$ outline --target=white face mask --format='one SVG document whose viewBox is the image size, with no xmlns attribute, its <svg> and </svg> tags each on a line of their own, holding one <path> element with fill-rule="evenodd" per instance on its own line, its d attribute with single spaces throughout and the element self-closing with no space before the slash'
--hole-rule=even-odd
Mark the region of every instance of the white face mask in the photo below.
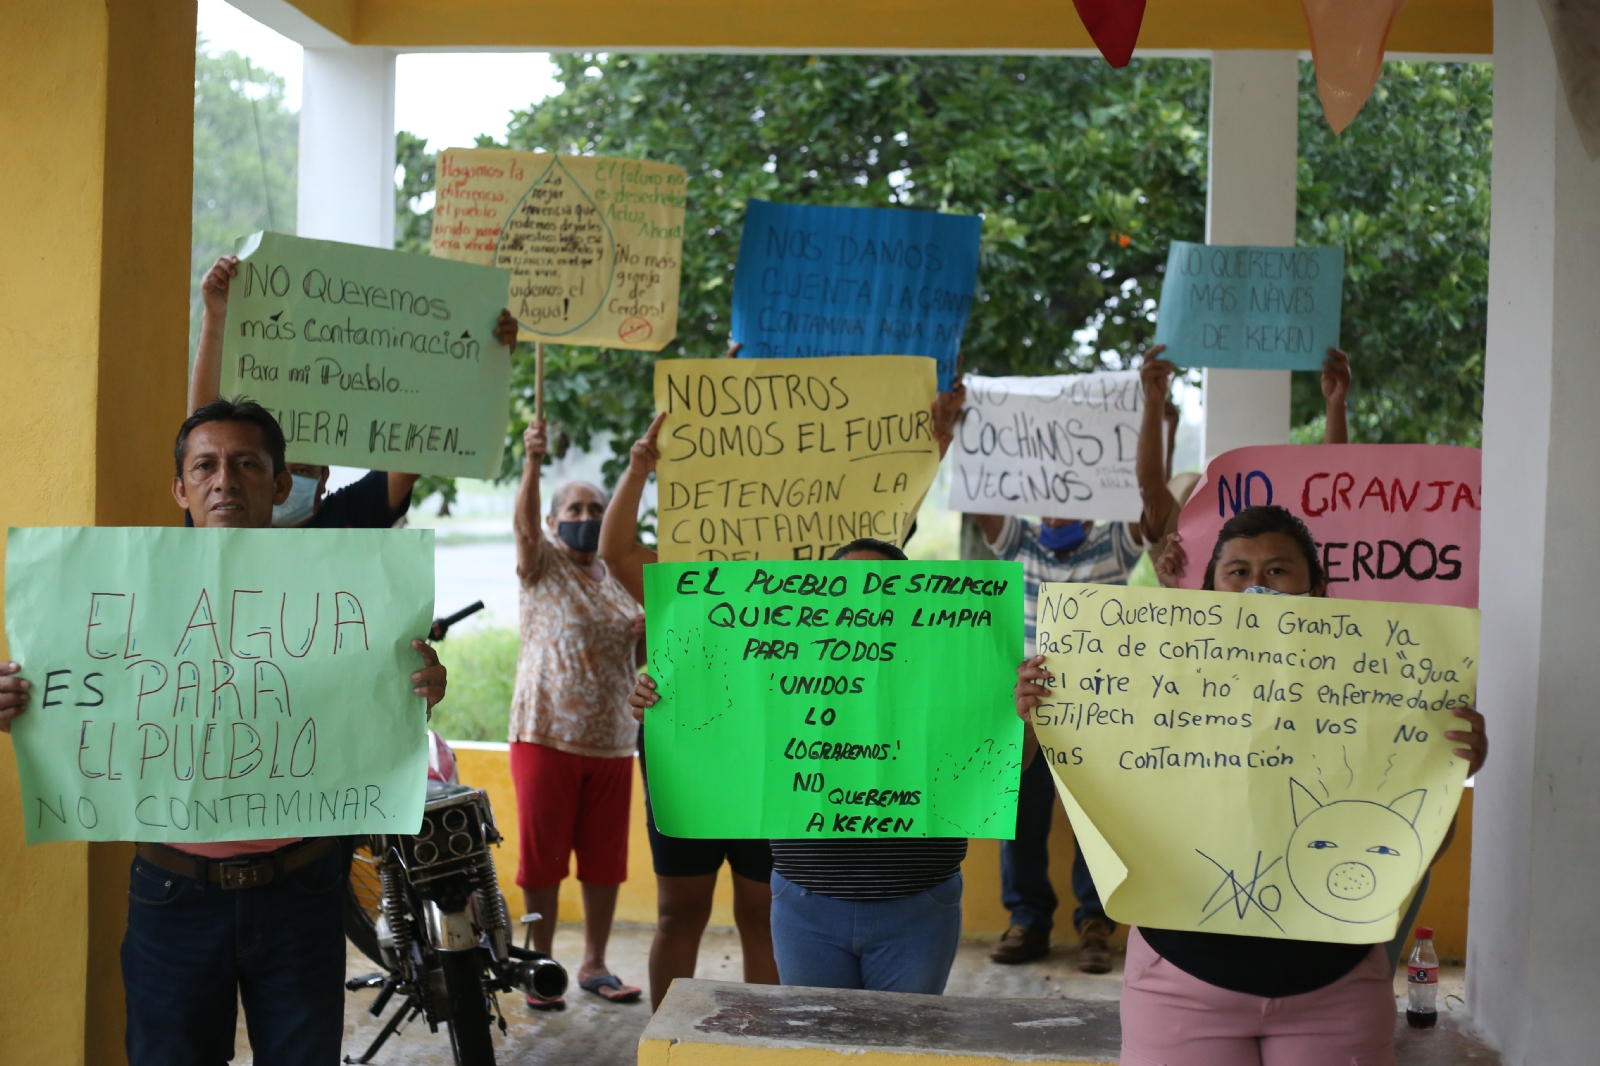
<svg viewBox="0 0 1600 1066">
<path fill-rule="evenodd" d="M 1287 593 L 1264 586 L 1256 585 L 1243 590 L 1243 594 L 1260 594 L 1284 596 L 1310 596 L 1310 591 L 1295 594 Z"/>
<path fill-rule="evenodd" d="M 315 497 L 318 480 L 298 475 L 292 475 L 293 486 L 288 497 L 283 503 L 274 506 L 272 524 L 276 528 L 291 528 L 300 526 L 314 515 Z"/>
</svg>

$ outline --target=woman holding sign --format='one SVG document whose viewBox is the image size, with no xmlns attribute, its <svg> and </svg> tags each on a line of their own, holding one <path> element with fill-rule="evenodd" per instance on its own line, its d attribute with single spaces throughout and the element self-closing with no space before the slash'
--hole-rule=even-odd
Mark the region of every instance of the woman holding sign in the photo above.
<svg viewBox="0 0 1600 1066">
<path fill-rule="evenodd" d="M 1171 1066 L 1336 1066 L 1393 1064 L 1394 1006 L 1391 965 L 1381 944 L 1347 944 L 1138 927 L 1130 933 L 1121 1006 L 1123 1063 Z M 1314 540 L 1302 522 L 1282 507 L 1260 506 L 1244 509 L 1224 526 L 1208 564 L 1204 588 L 1216 591 L 1291 596 L 1325 596 L 1327 585 Z M 1041 655 L 1022 662 L 1014 692 L 1018 715 L 1031 724 L 1024 750 L 1025 766 L 1038 748 L 1031 727 L 1033 708 L 1056 697 L 1045 684 L 1051 676 Z M 1445 733 L 1475 775 L 1488 752 L 1482 716 L 1469 707 L 1453 711 L 1467 728 Z M 1182 547 L 1173 545 L 1162 559 L 1170 575 L 1175 555 L 1181 572 Z M 1447 848 L 1455 830 L 1453 822 L 1432 862 Z"/>
<path fill-rule="evenodd" d="M 963 881 L 960 869 L 969 845 L 966 838 L 871 837 L 852 839 L 796 839 L 771 841 L 772 942 L 782 984 L 932 994 L 943 993 L 960 940 Z M 834 561 L 907 560 L 903 550 L 885 542 L 863 537 L 837 550 Z M 640 673 L 630 702 L 639 720 L 660 698 L 650 674 Z"/>
<path fill-rule="evenodd" d="M 532 928 L 535 949 L 549 954 L 555 930 L 560 886 L 575 851 L 585 911 L 585 957 L 577 973 L 579 987 L 614 1002 L 633 1002 L 642 993 L 610 973 L 604 958 L 620 883 L 626 879 L 628 830 L 636 730 L 627 701 L 644 620 L 631 598 L 597 556 L 600 528 L 608 501 L 600 487 L 577 481 L 556 491 L 548 514 L 541 523 L 540 471 L 547 448 L 547 424 L 538 418 L 524 431 L 525 465 L 514 517 L 520 585 L 521 644 L 510 717 L 510 764 L 517 795 L 521 847 L 517 883 L 523 888 L 527 910 L 540 916 Z M 528 996 L 533 1009 L 560 1009 L 561 1002 Z"/>
</svg>

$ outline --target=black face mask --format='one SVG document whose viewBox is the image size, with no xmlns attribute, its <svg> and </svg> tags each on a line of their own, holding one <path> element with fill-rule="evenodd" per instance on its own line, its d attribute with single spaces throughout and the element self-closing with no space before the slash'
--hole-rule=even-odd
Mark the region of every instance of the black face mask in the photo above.
<svg viewBox="0 0 1600 1066">
<path fill-rule="evenodd" d="M 557 527 L 559 539 L 573 550 L 584 553 L 595 553 L 599 547 L 602 520 L 584 520 L 582 521 L 559 521 Z"/>
</svg>

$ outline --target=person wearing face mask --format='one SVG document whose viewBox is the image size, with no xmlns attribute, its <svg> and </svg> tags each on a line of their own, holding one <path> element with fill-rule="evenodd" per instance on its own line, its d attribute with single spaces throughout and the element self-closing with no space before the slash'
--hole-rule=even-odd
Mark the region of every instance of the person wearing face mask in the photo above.
<svg viewBox="0 0 1600 1066">
<path fill-rule="evenodd" d="M 1165 347 L 1158 344 L 1145 353 L 1140 371 L 1144 404 L 1136 455 L 1136 474 L 1143 504 L 1140 522 L 1129 525 L 1046 518 L 1036 527 L 1022 519 L 975 515 L 995 557 L 1023 561 L 1026 578 L 1026 629 L 1029 654 L 1034 648 L 1037 593 L 1041 581 L 1072 581 L 1125 584 L 1144 544 L 1155 562 L 1175 534 L 1180 510 L 1199 480 L 1197 475 L 1171 473 L 1178 412 L 1170 401 L 1170 381 L 1178 368 L 1160 357 Z M 1002 842 L 1002 901 L 1011 915 L 1011 924 L 991 952 L 992 961 L 1011 964 L 1046 957 L 1057 898 L 1048 876 L 1048 836 L 1057 796 L 1047 768 L 1042 762 L 1025 773 L 1019 793 L 1018 822 L 1014 840 Z M 1072 886 L 1079 903 L 1073 919 L 1080 938 L 1078 968 L 1087 973 L 1106 973 L 1112 968 L 1108 940 L 1117 927 L 1105 915 L 1086 863 L 1078 854 L 1072 866 Z M 1325 442 L 1342 444 L 1347 439 L 1345 405 L 1351 381 L 1348 356 L 1330 347 L 1324 365 L 1322 387 L 1327 407 Z"/>
<path fill-rule="evenodd" d="M 517 797 L 520 855 L 516 881 L 523 889 L 527 912 L 540 915 L 533 927 L 534 948 L 550 953 L 557 920 L 559 890 L 575 851 L 585 913 L 585 954 L 577 973 L 579 987 L 614 1002 L 633 1002 L 642 993 L 610 972 L 604 959 L 619 887 L 625 879 L 636 729 L 628 703 L 645 622 L 632 598 L 597 555 L 608 498 L 598 486 L 575 481 L 558 489 L 541 524 L 540 470 L 547 450 L 547 425 L 543 419 L 530 423 L 523 435 L 526 459 L 514 516 L 520 586 L 520 650 L 509 722 L 510 764 Z M 527 1006 L 537 1010 L 561 1009 L 563 1002 L 529 996 Z"/>
<path fill-rule="evenodd" d="M 289 497 L 273 509 L 272 526 L 278 528 L 390 528 L 410 510 L 412 491 L 420 476 L 413 473 L 371 471 L 361 478 L 330 493 L 326 488 L 330 470 L 328 466 L 290 463 L 288 469 L 293 481 Z M 188 409 L 191 413 L 220 396 L 221 364 L 230 280 L 237 275 L 239 259 L 233 256 L 221 256 L 201 280 L 202 318 L 199 342 L 189 381 Z M 495 328 L 495 339 L 515 350 L 518 322 L 504 309 Z"/>
<path fill-rule="evenodd" d="M 1354 945 L 1138 927 L 1130 932 L 1121 1005 L 1123 1062 L 1165 1063 L 1171 1066 L 1338 1066 L 1350 1063 L 1393 1063 L 1395 944 Z M 1284 508 L 1268 505 L 1245 508 L 1223 525 L 1207 564 L 1202 588 L 1210 591 L 1296 596 L 1326 596 L 1327 584 L 1316 545 L 1304 522 Z M 1488 750 L 1483 717 L 1471 707 L 1452 711 L 1466 726 L 1444 734 L 1460 745 L 1453 754 L 1468 761 L 1469 776 L 1481 769 Z M 1017 712 L 1028 723 L 1034 706 L 1051 698 L 1042 656 L 1021 663 L 1014 692 Z M 1188 566 L 1181 540 L 1172 538 L 1157 566 L 1164 585 L 1172 588 Z M 1398 930 L 1401 945 L 1415 917 L 1428 881 L 1426 873 Z M 1025 766 L 1038 747 L 1030 726 L 1024 752 Z M 1452 842 L 1456 827 L 1454 819 L 1430 866 Z"/>
<path fill-rule="evenodd" d="M 1174 499 L 1167 486 L 1167 463 L 1163 461 L 1163 425 L 1168 412 L 1167 384 L 1175 367 L 1158 357 L 1164 348 L 1158 345 L 1146 353 L 1141 371 L 1145 409 L 1139 437 L 1137 473 L 1145 508 L 1138 523 L 1098 522 L 1050 517 L 1033 522 L 1015 516 L 973 515 L 996 559 L 1022 562 L 1025 581 L 1025 636 L 1030 656 L 1035 648 L 1037 599 L 1042 582 L 1085 582 L 1125 585 L 1147 542 L 1165 528 Z M 1041 760 L 1022 775 L 1015 838 L 1001 842 L 1002 902 L 1010 914 L 1010 924 L 989 955 L 993 961 L 1010 965 L 1047 957 L 1058 898 L 1049 877 L 1048 837 L 1057 799 L 1048 768 Z M 1108 940 L 1117 927 L 1105 914 L 1087 865 L 1079 851 L 1072 865 L 1072 888 L 1078 904 L 1072 919 L 1079 937 L 1077 967 L 1085 973 L 1107 973 L 1112 967 Z"/>
</svg>

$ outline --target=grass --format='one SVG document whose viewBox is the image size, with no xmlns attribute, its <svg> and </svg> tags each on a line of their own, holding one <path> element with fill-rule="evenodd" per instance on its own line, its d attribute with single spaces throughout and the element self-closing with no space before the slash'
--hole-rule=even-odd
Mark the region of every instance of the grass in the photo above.
<svg viewBox="0 0 1600 1066">
<path fill-rule="evenodd" d="M 483 627 L 452 634 L 436 646 L 439 656 L 449 672 L 446 698 L 433 709 L 432 728 L 447 740 L 505 741 L 519 646 L 519 635 L 515 629 Z"/>
</svg>

